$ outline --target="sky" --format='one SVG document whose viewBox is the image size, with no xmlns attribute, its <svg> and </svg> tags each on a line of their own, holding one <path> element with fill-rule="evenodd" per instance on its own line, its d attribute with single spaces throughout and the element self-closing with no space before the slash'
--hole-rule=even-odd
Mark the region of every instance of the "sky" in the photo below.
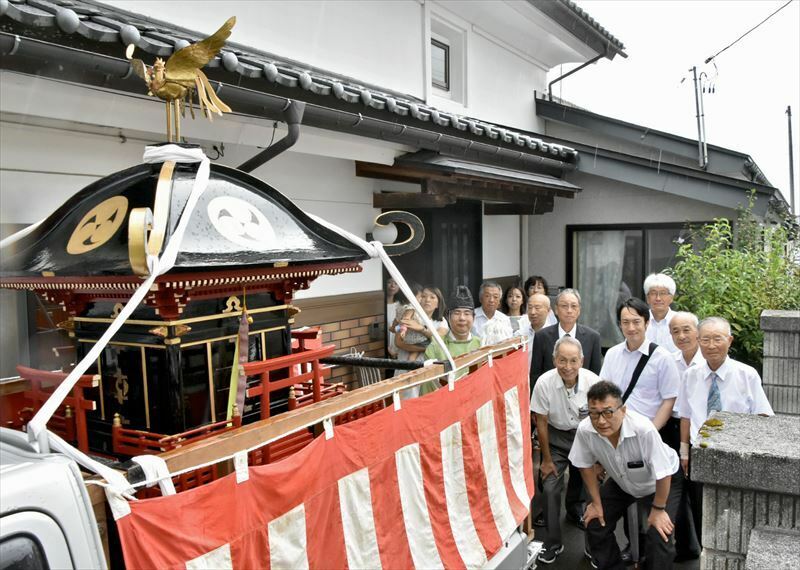
<svg viewBox="0 0 800 570">
<path fill-rule="evenodd" d="M 577 4 L 624 44 L 628 58 L 605 59 L 554 85 L 554 94 L 590 111 L 697 140 L 697 130 L 691 68 L 696 65 L 698 74 L 704 71 L 713 80 L 715 92 L 704 95 L 706 135 L 707 143 L 749 154 L 772 184 L 789 200 L 789 164 L 787 106 L 792 106 L 792 120 L 796 213 L 800 210 L 800 194 L 798 154 L 800 137 L 800 0 L 795 0 L 755 30 L 715 58 L 716 66 L 704 62 L 784 4 L 786 0 L 576 0 Z M 562 73 L 557 67 L 548 75 L 550 81 Z M 577 66 L 563 65 L 563 73 Z"/>
</svg>

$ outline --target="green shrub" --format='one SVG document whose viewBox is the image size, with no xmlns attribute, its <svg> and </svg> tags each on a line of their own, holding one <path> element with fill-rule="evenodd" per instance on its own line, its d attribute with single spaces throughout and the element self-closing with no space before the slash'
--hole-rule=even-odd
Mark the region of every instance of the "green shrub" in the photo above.
<svg viewBox="0 0 800 570">
<path fill-rule="evenodd" d="M 667 270 L 677 282 L 677 292 L 674 302 L 674 308 L 694 312 L 700 319 L 710 316 L 721 316 L 730 321 L 734 339 L 731 356 L 761 369 L 763 345 L 763 334 L 760 328 L 760 314 L 766 309 L 800 310 L 800 252 L 796 243 L 796 224 L 786 215 L 780 216 L 782 223 L 772 224 L 760 222 L 752 213 L 753 197 L 747 208 L 739 211 L 735 234 L 729 220 L 719 219 L 693 232 L 691 242 L 680 246 L 674 268 Z"/>
</svg>

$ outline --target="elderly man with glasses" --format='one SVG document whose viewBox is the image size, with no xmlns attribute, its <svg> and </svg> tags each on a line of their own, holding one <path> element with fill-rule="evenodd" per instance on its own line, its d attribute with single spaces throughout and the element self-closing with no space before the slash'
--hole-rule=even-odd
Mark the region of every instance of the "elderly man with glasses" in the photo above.
<svg viewBox="0 0 800 570">
<path fill-rule="evenodd" d="M 579 424 L 569 459 L 580 470 L 591 501 L 587 507 L 584 516 L 588 541 L 592 556 L 600 569 L 624 569 L 624 565 L 614 532 L 617 524 L 630 505 L 636 502 L 649 511 L 645 568 L 658 569 L 672 568 L 675 552 L 673 536 L 675 515 L 677 511 L 682 483 L 678 458 L 674 450 L 663 443 L 653 423 L 646 417 L 628 409 L 623 403 L 621 390 L 612 382 L 600 381 L 588 391 L 588 417 Z M 595 463 L 602 465 L 608 476 L 604 484 L 600 485 L 596 476 Z"/>
<path fill-rule="evenodd" d="M 698 340 L 704 363 L 687 369 L 683 376 L 676 405 L 680 418 L 680 456 L 681 464 L 687 476 L 691 475 L 689 462 L 690 448 L 698 443 L 700 428 L 714 412 L 725 411 L 772 416 L 774 412 L 763 389 L 760 376 L 754 368 L 729 357 L 728 353 L 733 340 L 729 322 L 722 317 L 709 317 L 700 322 L 698 329 Z M 693 518 L 697 529 L 702 528 L 702 485 L 692 482 L 690 476 L 689 489 Z"/>
<path fill-rule="evenodd" d="M 671 308 L 676 289 L 675 281 L 669 276 L 662 273 L 648 275 L 644 282 L 643 287 L 650 310 L 650 318 L 646 333 L 648 342 L 654 342 L 669 352 L 674 352 L 678 349 L 673 343 L 670 328 L 670 323 L 675 313 Z"/>
</svg>

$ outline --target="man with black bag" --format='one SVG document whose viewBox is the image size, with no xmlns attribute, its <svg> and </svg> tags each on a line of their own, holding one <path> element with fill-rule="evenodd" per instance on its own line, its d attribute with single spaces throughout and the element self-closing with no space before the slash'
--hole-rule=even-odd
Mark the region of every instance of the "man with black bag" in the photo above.
<svg viewBox="0 0 800 570">
<path fill-rule="evenodd" d="M 629 298 L 620 304 L 617 311 L 618 323 L 626 341 L 608 349 L 599 377 L 617 384 L 623 394 L 622 401 L 628 409 L 650 419 L 659 432 L 663 442 L 676 451 L 680 451 L 680 421 L 672 417 L 673 407 L 679 391 L 680 374 L 673 357 L 667 350 L 646 339 L 646 332 L 650 315 L 650 308 L 645 302 L 637 298 Z M 627 551 L 622 553 L 624 560 L 630 557 Z"/>
</svg>

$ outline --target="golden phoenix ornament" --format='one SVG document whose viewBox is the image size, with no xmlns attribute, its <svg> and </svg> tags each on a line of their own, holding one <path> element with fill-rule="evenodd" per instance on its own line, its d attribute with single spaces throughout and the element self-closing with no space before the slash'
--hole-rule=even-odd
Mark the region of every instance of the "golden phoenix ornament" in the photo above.
<svg viewBox="0 0 800 570">
<path fill-rule="evenodd" d="M 167 139 L 171 142 L 180 142 L 180 116 L 184 113 L 187 101 L 192 117 L 194 117 L 192 97 L 196 91 L 199 109 L 211 121 L 213 113 L 221 116 L 232 111 L 216 94 L 208 79 L 201 69 L 219 53 L 237 21 L 235 17 L 231 17 L 212 35 L 196 43 L 176 51 L 166 62 L 158 57 L 153 66 L 148 66 L 140 59 L 133 58 L 134 44 L 128 46 L 126 54 L 135 73 L 144 80 L 148 87 L 148 95 L 156 96 L 166 102 Z"/>
</svg>

